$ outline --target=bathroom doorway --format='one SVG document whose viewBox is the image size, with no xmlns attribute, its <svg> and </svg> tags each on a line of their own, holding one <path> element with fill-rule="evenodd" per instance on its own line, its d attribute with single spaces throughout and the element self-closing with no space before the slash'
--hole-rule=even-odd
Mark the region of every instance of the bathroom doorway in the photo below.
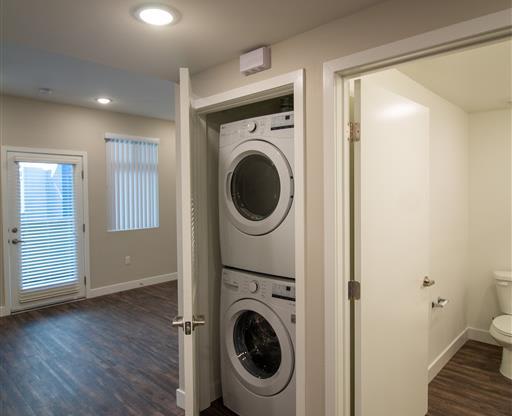
<svg viewBox="0 0 512 416">
<path fill-rule="evenodd" d="M 335 368 L 344 376 L 344 399 L 333 414 L 370 416 L 383 414 L 446 416 L 485 407 L 493 414 L 506 414 L 512 405 L 509 395 L 500 395 L 512 382 L 500 374 L 501 351 L 489 331 L 494 318 L 501 314 L 495 290 L 494 270 L 511 270 L 511 120 L 511 41 L 508 33 L 496 32 L 494 37 L 423 57 L 378 67 L 359 69 L 333 78 L 333 98 L 342 117 L 329 119 L 341 144 L 330 150 L 337 160 L 331 163 L 340 169 L 340 175 L 330 184 L 337 194 L 331 197 L 341 209 L 333 214 L 340 225 L 331 236 L 341 242 L 343 255 L 336 259 L 336 268 L 346 281 L 327 289 L 348 300 L 337 306 L 338 335 L 349 348 L 340 351 Z M 484 386 L 475 381 L 469 388 L 476 393 L 473 398 L 456 383 L 457 372 L 474 365 L 473 371 L 487 371 L 493 383 Z M 476 394 L 479 389 L 494 391 L 500 399 L 488 403 Z M 348 66 L 362 58 L 354 55 L 339 64 Z M 494 364 L 482 369 L 470 357 Z"/>
</svg>

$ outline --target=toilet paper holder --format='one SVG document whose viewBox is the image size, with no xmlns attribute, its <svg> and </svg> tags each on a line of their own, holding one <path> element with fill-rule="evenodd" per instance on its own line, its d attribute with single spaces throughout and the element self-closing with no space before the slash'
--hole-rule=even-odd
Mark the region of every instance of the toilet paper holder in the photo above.
<svg viewBox="0 0 512 416">
<path fill-rule="evenodd" d="M 432 308 L 443 308 L 447 305 L 449 301 L 446 299 L 439 297 L 438 296 L 437 302 L 432 302 Z"/>
</svg>

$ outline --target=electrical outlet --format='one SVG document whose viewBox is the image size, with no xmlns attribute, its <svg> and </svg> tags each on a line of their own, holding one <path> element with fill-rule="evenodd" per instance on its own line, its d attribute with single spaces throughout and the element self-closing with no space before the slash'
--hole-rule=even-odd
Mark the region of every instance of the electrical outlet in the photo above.
<svg viewBox="0 0 512 416">
<path fill-rule="evenodd" d="M 131 263 L 131 256 L 125 256 L 125 265 L 130 265 Z"/>
</svg>

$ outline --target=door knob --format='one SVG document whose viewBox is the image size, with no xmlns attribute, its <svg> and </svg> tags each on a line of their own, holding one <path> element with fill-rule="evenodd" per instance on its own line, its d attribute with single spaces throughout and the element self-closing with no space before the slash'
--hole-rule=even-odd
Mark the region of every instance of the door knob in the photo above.
<svg viewBox="0 0 512 416">
<path fill-rule="evenodd" d="M 431 280 L 428 276 L 425 276 L 423 282 L 423 287 L 430 287 L 434 285 L 435 285 L 435 280 Z"/>
<path fill-rule="evenodd" d="M 15 239 L 11 240 L 11 243 L 14 244 L 18 244 L 23 242 L 23 241 L 18 239 Z"/>
<path fill-rule="evenodd" d="M 193 317 L 192 322 L 183 320 L 185 319 L 181 316 L 176 316 L 172 321 L 171 325 L 174 327 L 178 327 L 183 329 L 186 335 L 190 335 L 196 327 L 205 325 L 206 321 L 204 315 L 198 315 Z"/>
<path fill-rule="evenodd" d="M 193 331 L 196 327 L 200 326 L 204 326 L 206 324 L 206 320 L 204 316 L 205 315 L 196 315 L 198 316 L 193 316 L 192 327 Z"/>
<path fill-rule="evenodd" d="M 182 316 L 177 316 L 172 320 L 171 325 L 174 327 L 181 327 L 183 330 L 184 326 L 184 322 L 185 322 Z"/>
</svg>

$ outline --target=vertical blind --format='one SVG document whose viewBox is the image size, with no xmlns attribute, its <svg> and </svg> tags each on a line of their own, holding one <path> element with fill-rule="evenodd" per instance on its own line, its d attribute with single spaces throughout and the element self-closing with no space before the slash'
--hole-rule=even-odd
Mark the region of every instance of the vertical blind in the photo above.
<svg viewBox="0 0 512 416">
<path fill-rule="evenodd" d="M 109 203 L 108 214 L 108 231 L 119 231 L 159 227 L 158 163 L 158 139 L 134 138 L 108 134 L 106 138 L 107 172 L 107 183 Z"/>
<path fill-rule="evenodd" d="M 19 212 L 19 251 L 19 303 L 29 302 L 79 291 L 77 217 L 75 202 L 74 164 L 18 162 L 17 193 L 17 201 Z"/>
</svg>

